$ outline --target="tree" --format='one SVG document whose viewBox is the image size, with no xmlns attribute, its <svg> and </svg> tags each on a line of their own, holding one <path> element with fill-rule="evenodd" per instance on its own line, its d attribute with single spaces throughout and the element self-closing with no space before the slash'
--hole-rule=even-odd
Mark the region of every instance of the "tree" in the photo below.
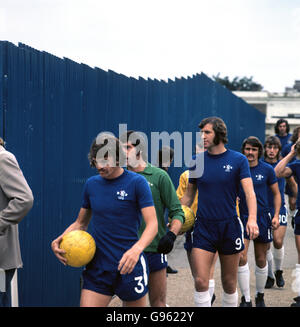
<svg viewBox="0 0 300 327">
<path fill-rule="evenodd" d="M 231 91 L 261 91 L 263 88 L 263 86 L 253 81 L 253 76 L 249 77 L 251 78 L 245 77 L 240 78 L 235 76 L 231 82 L 228 76 L 226 76 L 223 78 L 220 77 L 220 73 L 217 74 L 212 76 L 213 80 L 219 83 Z"/>
</svg>

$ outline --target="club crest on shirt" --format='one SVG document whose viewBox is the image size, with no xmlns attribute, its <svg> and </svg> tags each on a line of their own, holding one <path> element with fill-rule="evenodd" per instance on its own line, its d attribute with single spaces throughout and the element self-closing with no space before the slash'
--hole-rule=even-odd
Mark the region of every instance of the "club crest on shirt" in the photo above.
<svg viewBox="0 0 300 327">
<path fill-rule="evenodd" d="M 259 174 L 257 175 L 255 175 L 257 181 L 262 181 L 264 177 L 263 175 Z"/>
<path fill-rule="evenodd" d="M 233 167 L 229 164 L 225 165 L 223 167 L 225 170 L 225 172 L 229 172 L 230 173 L 232 171 Z"/>
<path fill-rule="evenodd" d="M 127 191 L 122 190 L 117 192 L 117 196 L 119 200 L 123 200 L 129 195 L 125 192 Z"/>
</svg>

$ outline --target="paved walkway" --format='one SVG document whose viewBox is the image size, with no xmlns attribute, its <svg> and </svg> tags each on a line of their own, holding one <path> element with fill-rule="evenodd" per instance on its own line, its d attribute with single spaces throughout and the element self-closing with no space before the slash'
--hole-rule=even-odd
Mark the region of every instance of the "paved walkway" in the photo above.
<svg viewBox="0 0 300 327">
<path fill-rule="evenodd" d="M 167 302 L 170 307 L 194 307 L 194 302 L 193 298 L 194 290 L 194 286 L 185 251 L 183 247 L 184 241 L 184 236 L 179 236 L 176 241 L 175 246 L 168 258 L 171 267 L 178 270 L 177 274 L 168 274 L 167 298 Z M 271 289 L 265 289 L 265 300 L 266 306 L 279 307 L 289 307 L 293 300 L 297 295 L 292 289 L 293 278 L 292 273 L 295 267 L 295 263 L 297 262 L 297 252 L 295 247 L 295 243 L 293 231 L 289 223 L 287 230 L 285 241 L 285 256 L 283 266 L 283 276 L 285 280 L 285 284 L 284 288 L 279 288 L 275 286 Z M 252 302 L 254 305 L 255 289 L 255 277 L 254 273 L 255 267 L 253 244 L 250 244 L 248 256 L 249 263 L 251 274 L 250 281 Z M 217 262 L 215 272 L 215 288 L 216 300 L 214 304 L 215 308 L 221 306 L 221 302 L 222 290 L 220 278 L 220 267 L 219 262 Z M 116 298 L 111 302 L 110 306 L 121 306 L 120 299 Z M 238 288 L 240 298 L 240 292 Z"/>
<path fill-rule="evenodd" d="M 171 267 L 178 270 L 178 274 L 169 274 L 168 279 L 168 284 L 167 303 L 171 306 L 194 306 L 193 296 L 194 290 L 193 285 L 193 281 L 188 264 L 185 251 L 183 248 L 184 241 L 184 237 L 179 237 L 176 241 L 176 247 L 168 257 Z M 285 284 L 284 288 L 278 288 L 275 283 L 272 289 L 265 289 L 265 300 L 266 306 L 283 307 L 289 307 L 293 300 L 297 295 L 292 289 L 293 278 L 292 273 L 295 268 L 295 264 L 297 261 L 297 251 L 296 251 L 294 235 L 291 225 L 289 224 L 287 228 L 284 245 L 285 247 L 285 256 L 283 264 L 283 276 L 285 280 Z M 255 304 L 255 277 L 254 273 L 255 269 L 253 242 L 251 242 L 249 249 L 248 257 L 251 274 L 250 281 L 252 303 Z M 222 290 L 220 276 L 220 265 L 218 261 L 216 265 L 215 274 L 215 288 L 216 300 L 213 306 L 221 306 L 221 302 Z M 240 291 L 238 288 L 239 298 L 241 297 Z M 180 297 L 178 295 L 180 290 Z"/>
</svg>

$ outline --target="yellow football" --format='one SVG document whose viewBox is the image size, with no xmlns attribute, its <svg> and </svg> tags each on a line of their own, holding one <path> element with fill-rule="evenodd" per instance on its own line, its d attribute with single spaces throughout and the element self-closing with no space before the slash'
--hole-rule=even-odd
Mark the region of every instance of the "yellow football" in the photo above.
<svg viewBox="0 0 300 327">
<path fill-rule="evenodd" d="M 67 265 L 74 267 L 79 267 L 83 266 L 87 264 L 91 261 L 94 256 L 96 249 L 96 245 L 94 239 L 88 232 L 80 230 L 74 230 L 64 235 L 60 244 L 60 248 L 66 251 L 64 256 L 67 260 Z"/>
<path fill-rule="evenodd" d="M 182 208 L 184 212 L 185 216 L 185 222 L 182 226 L 180 232 L 180 233 L 184 233 L 191 229 L 194 225 L 195 221 L 195 216 L 193 211 L 190 207 L 183 205 L 182 204 Z"/>
</svg>

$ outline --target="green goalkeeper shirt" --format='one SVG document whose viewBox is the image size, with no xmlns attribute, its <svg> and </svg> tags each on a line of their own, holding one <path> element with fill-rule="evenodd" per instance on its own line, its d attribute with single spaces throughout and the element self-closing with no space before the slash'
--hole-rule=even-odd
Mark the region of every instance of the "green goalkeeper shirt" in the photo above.
<svg viewBox="0 0 300 327">
<path fill-rule="evenodd" d="M 156 236 L 152 242 L 149 246 L 145 248 L 144 252 L 157 252 L 157 248 L 159 241 L 166 233 L 166 223 L 164 215 L 166 207 L 169 211 L 168 216 L 172 219 L 179 219 L 183 224 L 185 220 L 184 213 L 181 207 L 181 204 L 177 196 L 175 188 L 172 181 L 169 176 L 167 172 L 148 163 L 144 171 L 138 173 L 144 176 L 147 180 L 149 184 L 151 190 L 158 221 L 158 232 Z M 143 219 L 139 231 L 139 238 L 143 232 L 145 228 L 145 223 Z"/>
</svg>

